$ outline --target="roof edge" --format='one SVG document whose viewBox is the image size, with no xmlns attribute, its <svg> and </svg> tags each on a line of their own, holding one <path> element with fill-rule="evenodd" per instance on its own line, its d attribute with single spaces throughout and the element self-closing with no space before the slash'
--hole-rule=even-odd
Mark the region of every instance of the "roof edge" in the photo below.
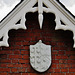
<svg viewBox="0 0 75 75">
<path fill-rule="evenodd" d="M 75 19 L 71 16 L 69 12 L 64 9 L 56 0 L 49 0 L 60 12 L 61 10 L 61 14 L 62 12 L 69 20 L 70 21 L 75 25 Z"/>
<path fill-rule="evenodd" d="M 12 14 L 11 12 L 10 15 L 7 16 L 0 24 L 0 29 L 4 27 L 16 14 L 21 10 L 22 7 L 23 9 L 23 5 L 24 6 L 30 1 L 32 0 L 24 0 L 24 1 L 20 3 L 17 7 L 12 10 Z M 14 9 L 15 9 L 15 10 L 14 11 Z"/>
</svg>

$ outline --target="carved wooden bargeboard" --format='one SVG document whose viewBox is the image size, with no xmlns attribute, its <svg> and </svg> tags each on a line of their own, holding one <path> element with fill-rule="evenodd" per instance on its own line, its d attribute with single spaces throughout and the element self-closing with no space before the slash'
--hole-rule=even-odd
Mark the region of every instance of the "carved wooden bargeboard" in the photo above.
<svg viewBox="0 0 75 75">
<path fill-rule="evenodd" d="M 50 67 L 51 63 L 51 46 L 50 45 L 46 45 L 42 43 L 41 39 L 37 44 L 34 45 L 30 45 L 30 63 L 33 68 L 37 71 L 40 72 L 44 72 L 45 71 Z"/>
</svg>

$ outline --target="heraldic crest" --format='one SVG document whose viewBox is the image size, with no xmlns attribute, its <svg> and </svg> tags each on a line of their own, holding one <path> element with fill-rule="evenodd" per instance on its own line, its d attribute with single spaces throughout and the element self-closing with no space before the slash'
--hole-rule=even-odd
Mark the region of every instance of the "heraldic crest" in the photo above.
<svg viewBox="0 0 75 75">
<path fill-rule="evenodd" d="M 37 71 L 39 72 L 43 72 L 47 70 L 51 65 L 51 47 L 52 46 L 43 44 L 41 40 L 40 39 L 38 43 L 34 45 L 30 45 L 30 63 L 33 68 Z"/>
</svg>

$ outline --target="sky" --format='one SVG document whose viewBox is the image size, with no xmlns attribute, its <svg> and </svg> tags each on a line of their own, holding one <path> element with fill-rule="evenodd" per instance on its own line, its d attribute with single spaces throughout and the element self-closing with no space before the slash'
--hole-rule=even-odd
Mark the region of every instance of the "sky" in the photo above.
<svg viewBox="0 0 75 75">
<path fill-rule="evenodd" d="M 0 22 L 13 8 L 22 0 L 0 0 Z M 63 4 L 64 4 L 69 11 L 75 16 L 75 0 L 58 0 Z"/>
<path fill-rule="evenodd" d="M 0 21 L 13 9 L 20 1 L 21 0 L 0 0 Z"/>
<path fill-rule="evenodd" d="M 59 0 L 71 13 L 75 16 L 75 0 Z"/>
</svg>

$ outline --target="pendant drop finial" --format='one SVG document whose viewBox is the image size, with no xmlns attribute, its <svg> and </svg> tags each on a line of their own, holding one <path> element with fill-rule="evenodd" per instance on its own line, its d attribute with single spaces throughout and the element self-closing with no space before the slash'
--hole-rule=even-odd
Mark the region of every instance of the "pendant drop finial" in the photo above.
<svg viewBox="0 0 75 75">
<path fill-rule="evenodd" d="M 38 18 L 40 26 L 40 29 L 42 29 L 43 19 L 43 4 L 42 0 L 38 0 L 38 15 L 39 13 Z"/>
<path fill-rule="evenodd" d="M 39 19 L 40 29 L 42 29 L 43 19 L 43 15 L 41 14 L 39 14 L 39 18 L 37 19 Z"/>
</svg>

